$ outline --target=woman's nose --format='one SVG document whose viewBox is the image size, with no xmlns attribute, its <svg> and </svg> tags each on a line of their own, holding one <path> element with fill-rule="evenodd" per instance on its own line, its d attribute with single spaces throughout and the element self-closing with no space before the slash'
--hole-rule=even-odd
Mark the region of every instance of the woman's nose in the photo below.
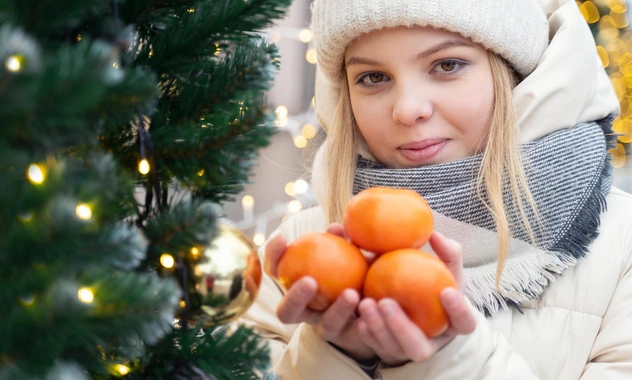
<svg viewBox="0 0 632 380">
<path fill-rule="evenodd" d="M 392 117 L 394 121 L 400 124 L 411 126 L 415 125 L 420 121 L 431 117 L 433 113 L 433 104 L 429 96 L 425 92 L 418 88 L 413 88 L 411 85 L 396 91 L 392 114 Z"/>
</svg>

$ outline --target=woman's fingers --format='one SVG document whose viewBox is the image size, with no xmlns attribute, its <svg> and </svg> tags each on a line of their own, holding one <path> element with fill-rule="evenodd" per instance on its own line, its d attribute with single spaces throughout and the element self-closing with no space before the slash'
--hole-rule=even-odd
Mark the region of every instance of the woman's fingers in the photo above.
<svg viewBox="0 0 632 380">
<path fill-rule="evenodd" d="M 443 306 L 450 319 L 450 330 L 455 334 L 470 334 L 476 329 L 476 320 L 474 315 L 467 303 L 464 296 L 457 290 L 453 288 L 447 288 L 442 291 L 440 295 L 440 299 Z"/>
<path fill-rule="evenodd" d="M 433 250 L 437 255 L 446 265 L 452 273 L 456 280 L 460 290 L 464 290 L 464 281 L 462 257 L 462 248 L 459 243 L 446 237 L 437 231 L 434 231 L 431 236 L 429 241 Z"/>
<path fill-rule="evenodd" d="M 277 316 L 281 322 L 291 324 L 303 322 L 312 323 L 317 321 L 320 313 L 312 310 L 307 307 L 316 294 L 317 290 L 317 283 L 312 277 L 303 277 L 292 285 L 277 307 Z"/>
<path fill-rule="evenodd" d="M 367 339 L 365 343 L 371 346 L 384 361 L 386 357 L 394 357 L 403 355 L 403 350 L 387 326 L 384 316 L 382 315 L 384 311 L 379 308 L 377 303 L 373 299 L 367 298 L 361 301 L 358 308 L 363 321 L 366 325 L 367 329 L 361 332 Z M 390 314 L 390 310 L 386 310 L 386 314 Z"/>
<path fill-rule="evenodd" d="M 338 223 L 331 223 L 325 232 L 336 235 L 345 238 L 345 236 L 344 229 L 342 225 Z"/>
<path fill-rule="evenodd" d="M 355 316 L 355 310 L 360 300 L 359 294 L 354 290 L 350 289 L 346 289 L 336 300 L 333 304 L 328 307 L 322 314 L 319 322 L 316 327 L 317 331 L 322 338 L 329 341 L 339 336 L 344 329 L 351 323 Z"/>
<path fill-rule="evenodd" d="M 421 361 L 425 360 L 434 354 L 434 352 L 427 338 L 419 328 L 409 319 L 401 308 L 394 300 L 388 299 L 383 299 L 378 302 L 378 308 L 383 319 L 390 333 L 401 348 L 404 355 L 405 356 L 399 360 L 404 361 L 410 360 L 415 361 Z"/>
<path fill-rule="evenodd" d="M 275 279 L 278 277 L 277 268 L 278 262 L 287 247 L 287 240 L 283 234 L 278 234 L 272 238 L 268 241 L 265 248 L 264 267 L 265 272 L 271 277 Z"/>
</svg>

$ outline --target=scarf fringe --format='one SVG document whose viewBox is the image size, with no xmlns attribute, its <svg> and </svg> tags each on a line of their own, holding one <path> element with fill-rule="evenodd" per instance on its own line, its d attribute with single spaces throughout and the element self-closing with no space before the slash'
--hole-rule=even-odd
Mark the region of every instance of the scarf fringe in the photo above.
<svg viewBox="0 0 632 380">
<path fill-rule="evenodd" d="M 536 263 L 531 260 L 525 260 L 510 267 L 506 267 L 503 271 L 500 292 L 496 287 L 496 276 L 494 272 L 480 277 L 471 278 L 467 279 L 466 297 L 483 313 L 488 317 L 494 314 L 501 309 L 507 310 L 511 306 L 517 306 L 540 296 L 548 285 L 555 281 L 555 275 L 560 274 L 566 269 L 577 264 L 577 259 L 571 256 L 559 257 L 548 252 L 543 252 L 534 259 L 540 262 Z M 544 264 L 541 260 L 547 260 Z"/>
</svg>

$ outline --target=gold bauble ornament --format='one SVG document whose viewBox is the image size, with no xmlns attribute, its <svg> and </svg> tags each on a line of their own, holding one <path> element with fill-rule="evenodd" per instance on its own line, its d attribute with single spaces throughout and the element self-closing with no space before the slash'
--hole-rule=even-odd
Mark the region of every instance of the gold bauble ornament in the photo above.
<svg viewBox="0 0 632 380">
<path fill-rule="evenodd" d="M 198 250 L 199 260 L 193 263 L 188 289 L 189 299 L 189 321 L 196 324 L 200 319 L 204 319 L 204 327 L 210 327 L 218 323 L 227 323 L 234 320 L 243 314 L 252 304 L 258 295 L 262 274 L 261 266 L 256 245 L 237 228 L 224 222 L 218 222 L 219 228 L 219 233 L 210 246 Z"/>
</svg>

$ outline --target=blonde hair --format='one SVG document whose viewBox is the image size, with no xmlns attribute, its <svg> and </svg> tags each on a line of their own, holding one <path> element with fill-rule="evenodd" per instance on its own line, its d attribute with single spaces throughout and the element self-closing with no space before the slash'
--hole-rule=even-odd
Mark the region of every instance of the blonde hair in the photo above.
<svg viewBox="0 0 632 380">
<path fill-rule="evenodd" d="M 535 202 L 529 190 L 520 156 L 517 136 L 518 130 L 512 95 L 512 91 L 517 82 L 516 76 L 504 60 L 492 52 L 488 51 L 494 85 L 494 106 L 488 125 L 486 137 L 482 142 L 482 162 L 477 175 L 477 194 L 493 216 L 498 234 L 498 258 L 496 276 L 496 284 L 498 288 L 504 265 L 509 253 L 510 225 L 506 212 L 507 202 L 516 203 L 520 212 L 520 225 L 527 230 L 532 242 L 536 243 L 534 231 L 526 213 L 530 212 L 537 217 Z M 351 200 L 359 146 L 364 143 L 352 113 L 346 72 L 343 68 L 340 93 L 332 125 L 327 126 L 329 131 L 328 145 L 326 149 L 328 180 L 329 180 L 327 204 L 324 209 L 329 222 L 342 222 L 345 205 Z M 509 194 L 505 194 L 507 188 L 504 183 L 508 184 Z"/>
</svg>

